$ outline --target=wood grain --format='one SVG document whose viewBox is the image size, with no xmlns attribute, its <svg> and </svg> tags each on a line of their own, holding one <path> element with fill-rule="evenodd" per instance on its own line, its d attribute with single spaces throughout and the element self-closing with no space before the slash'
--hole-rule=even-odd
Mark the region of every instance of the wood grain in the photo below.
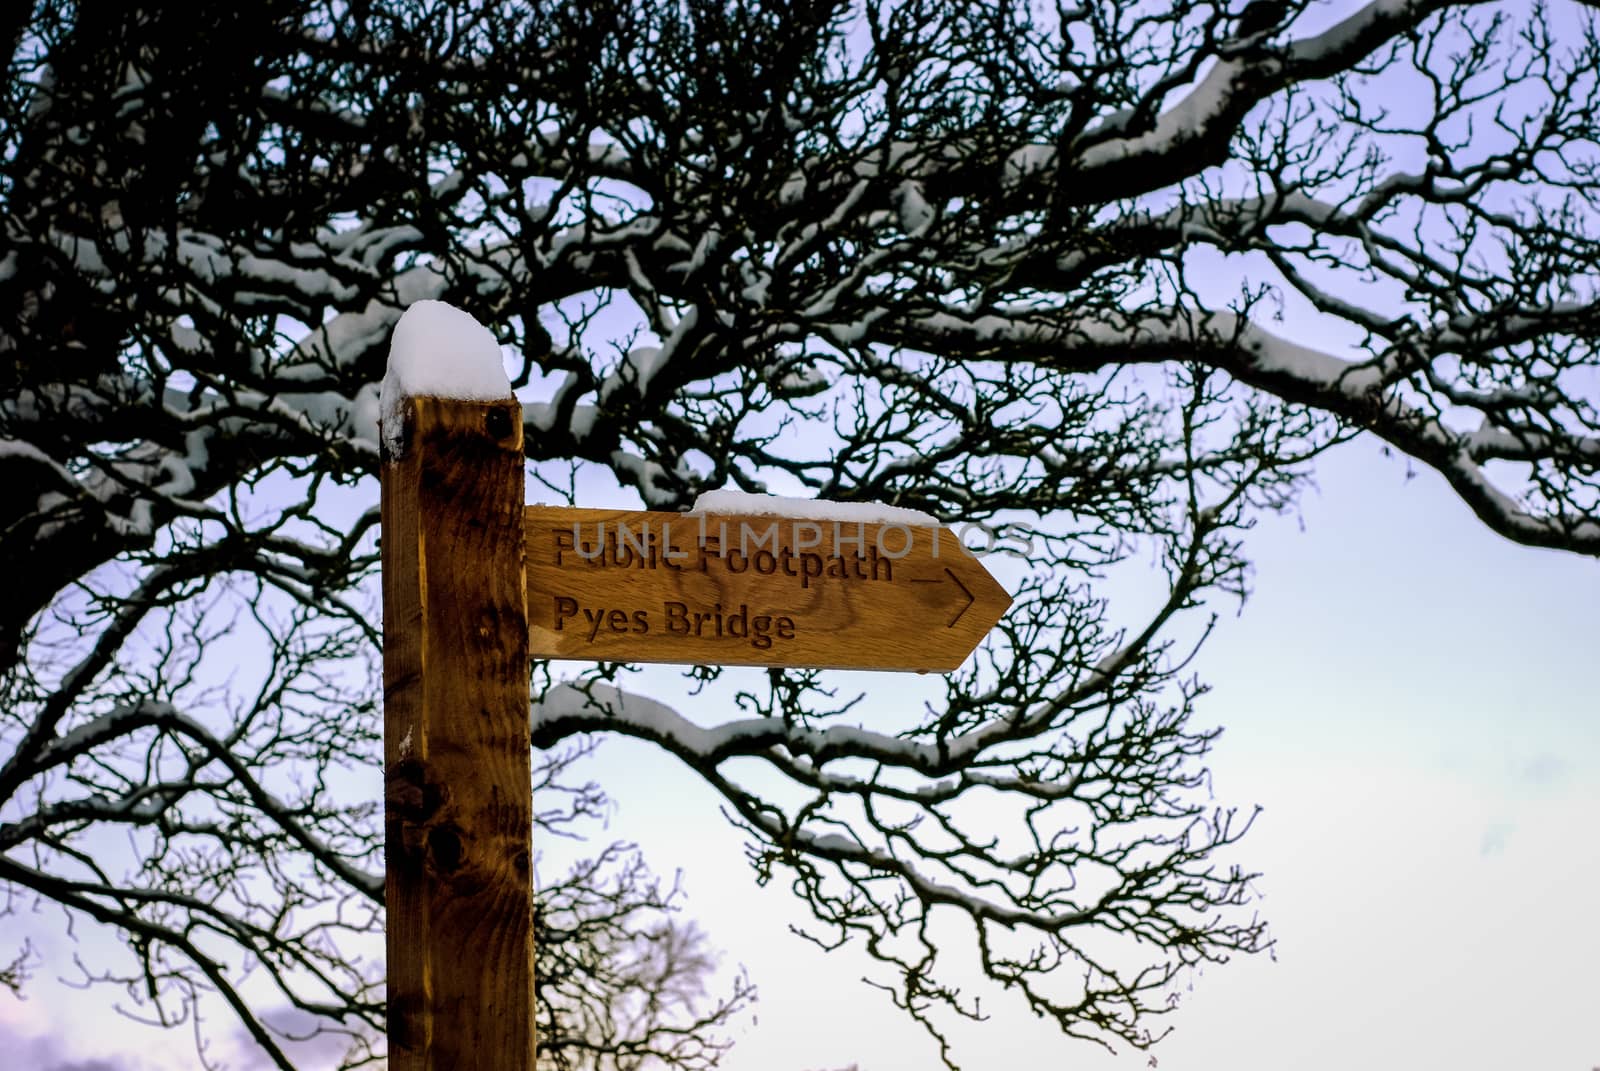
<svg viewBox="0 0 1600 1071">
<path fill-rule="evenodd" d="M 957 669 L 1009 607 L 1012 598 L 948 529 L 736 515 L 696 515 L 533 506 L 525 510 L 530 651 L 536 657 L 621 661 L 898 670 L 942 672 Z"/>
<path fill-rule="evenodd" d="M 408 403 L 402 457 L 385 459 L 382 471 L 382 564 L 384 616 L 385 751 L 389 1066 L 396 1071 L 527 1071 L 534 1066 L 528 638 L 523 567 L 523 462 L 520 411 L 514 401 L 485 404 L 418 398 Z"/>
</svg>

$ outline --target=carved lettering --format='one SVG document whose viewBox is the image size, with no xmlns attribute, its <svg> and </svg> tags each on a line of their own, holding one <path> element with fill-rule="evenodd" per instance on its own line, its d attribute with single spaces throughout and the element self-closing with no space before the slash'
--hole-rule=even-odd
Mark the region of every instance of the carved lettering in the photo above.
<svg viewBox="0 0 1600 1071">
<path fill-rule="evenodd" d="M 982 618 L 992 623 L 1008 602 L 1005 592 L 963 551 L 952 535 L 931 525 L 757 515 L 680 515 L 649 512 L 528 507 L 527 578 L 536 657 L 736 664 L 926 669 L 954 666 L 975 641 Z M 939 561 L 934 558 L 942 540 L 952 540 Z M 856 636 L 874 636 L 874 643 L 856 644 Z"/>
<path fill-rule="evenodd" d="M 576 598 L 566 595 L 555 595 L 553 599 L 554 631 L 566 631 L 567 623 L 572 622 L 576 628 L 587 633 L 587 638 L 591 643 L 603 632 L 610 634 L 648 633 L 650 629 L 648 610 L 583 606 Z"/>
<path fill-rule="evenodd" d="M 772 647 L 775 639 L 792 640 L 796 635 L 796 624 L 792 616 L 752 613 L 747 603 L 741 603 L 735 611 L 726 610 L 719 602 L 709 610 L 693 609 L 685 602 L 669 600 L 663 604 L 666 633 L 676 636 L 714 639 L 723 638 L 745 640 L 753 647 L 764 650 Z"/>
<path fill-rule="evenodd" d="M 599 521 L 554 529 L 549 532 L 549 561 L 558 566 L 582 566 L 605 569 L 741 574 L 791 578 L 804 591 L 826 580 L 894 582 L 893 561 L 905 556 L 919 539 L 918 530 L 904 525 L 888 525 L 875 540 L 867 540 L 859 529 L 852 535 L 848 527 L 835 522 L 831 534 L 815 521 L 794 521 L 786 527 L 773 520 L 759 525 L 742 523 L 731 545 L 726 521 L 711 532 L 704 517 L 700 518 L 698 537 L 674 542 L 672 525 Z M 702 627 L 716 630 L 709 617 Z"/>
<path fill-rule="evenodd" d="M 555 596 L 555 628 L 558 632 L 563 630 L 566 619 L 577 615 L 579 608 L 577 601 L 567 596 Z"/>
</svg>

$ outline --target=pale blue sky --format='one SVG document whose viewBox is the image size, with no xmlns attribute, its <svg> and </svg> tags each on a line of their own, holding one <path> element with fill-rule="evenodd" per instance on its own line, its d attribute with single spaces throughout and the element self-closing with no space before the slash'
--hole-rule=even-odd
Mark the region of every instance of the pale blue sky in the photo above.
<svg viewBox="0 0 1600 1071">
<path fill-rule="evenodd" d="M 1238 617 L 1231 604 L 1195 667 L 1215 688 L 1197 709 L 1198 722 L 1227 727 L 1212 761 L 1218 803 L 1266 807 L 1236 858 L 1263 873 L 1261 906 L 1279 943 L 1276 963 L 1263 957 L 1207 970 L 1173 1021 L 1177 1032 L 1154 1052 L 1162 1068 L 1331 1071 L 1366 1066 L 1492 1071 L 1508 1067 L 1583 1071 L 1600 1065 L 1599 921 L 1593 908 L 1600 882 L 1600 724 L 1593 619 L 1600 597 L 1600 561 L 1516 546 L 1486 530 L 1431 472 L 1406 479 L 1404 463 L 1359 440 L 1325 456 L 1296 516 L 1264 518 L 1248 542 L 1256 568 L 1253 595 Z M 657 872 L 685 871 L 688 914 L 701 920 L 730 963 L 745 963 L 762 991 L 755 1022 L 743 1019 L 727 1071 L 800 1071 L 859 1063 L 863 1071 L 936 1067 L 933 1045 L 858 978 L 866 967 L 849 949 L 826 957 L 784 930 L 802 916 L 780 881 L 758 890 L 741 858 L 740 841 L 698 779 L 651 746 L 615 740 L 592 761 L 619 804 L 610 835 L 639 841 Z M 0 1040 L 44 1071 L 105 1057 L 103 1070 L 197 1067 L 185 1031 L 161 1037 L 105 1014 L 109 998 L 60 986 L 44 971 L 21 1004 L 0 993 Z M 957 1053 L 978 1070 L 1052 1058 L 1082 1069 L 1145 1067 L 1143 1054 L 1112 1060 L 1085 1044 L 1063 1040 L 1001 1000 L 988 1027 L 956 1031 Z M 913 701 L 917 677 L 850 675 L 876 705 Z M 42 936 L 59 972 L 70 953 L 53 911 L 21 923 Z M 596 485 L 585 505 L 623 505 L 627 497 Z M 702 722 L 725 716 L 723 707 L 683 705 Z M 551 874 L 564 846 L 546 843 L 541 870 Z M 670 686 L 676 671 L 658 666 L 641 680 Z"/>
<path fill-rule="evenodd" d="M 1212 764 L 1218 802 L 1266 807 L 1237 857 L 1263 874 L 1261 910 L 1273 924 L 1278 954 L 1207 970 L 1175 1019 L 1176 1033 L 1154 1051 L 1162 1068 L 1325 1069 L 1371 1066 L 1487 1071 L 1506 1067 L 1586 1070 L 1599 1064 L 1600 922 L 1592 908 L 1600 881 L 1600 715 L 1592 650 L 1594 608 L 1600 604 L 1600 562 L 1512 545 L 1485 530 L 1430 473 L 1406 481 L 1402 465 L 1360 441 L 1327 458 L 1299 517 L 1266 519 L 1253 536 L 1257 589 L 1239 618 L 1226 617 L 1196 665 L 1216 689 L 1200 704 L 1199 720 L 1227 727 Z M 640 841 L 657 869 L 686 871 L 689 913 L 702 919 L 729 959 L 749 966 L 763 992 L 757 1015 L 728 1064 L 729 1071 L 861 1065 L 863 1071 L 936 1066 L 932 1047 L 875 992 L 856 982 L 865 965 L 847 953 L 824 957 L 784 931 L 799 915 L 783 888 L 756 889 L 739 856 L 739 837 L 717 817 L 711 795 L 648 746 L 614 742 L 596 760 L 620 802 L 612 833 Z M 1014 1066 L 1000 1049 L 1034 1061 L 1055 1054 L 1071 1067 L 1143 1067 L 1144 1055 L 1111 1060 L 1022 1016 L 963 1034 L 973 1067 Z"/>
<path fill-rule="evenodd" d="M 1404 464 L 1359 441 L 1321 459 L 1317 489 L 1303 495 L 1298 517 L 1264 518 L 1249 540 L 1256 591 L 1238 618 L 1230 606 L 1195 668 L 1215 689 L 1199 703 L 1198 722 L 1226 726 L 1212 761 L 1218 802 L 1266 809 L 1235 857 L 1263 874 L 1261 907 L 1278 941 L 1278 953 L 1207 970 L 1172 1021 L 1177 1032 L 1154 1051 L 1162 1071 L 1346 1071 L 1350 1068 L 1581 1071 L 1600 1066 L 1600 795 L 1600 672 L 1595 668 L 1600 562 L 1512 545 L 1482 527 L 1431 472 L 1406 480 Z M 658 873 L 684 870 L 688 910 L 732 962 L 746 963 L 761 991 L 756 1020 L 742 1019 L 727 1071 L 805 1071 L 859 1063 L 862 1071 L 936 1068 L 935 1047 L 879 994 L 856 981 L 865 968 L 849 949 L 826 957 L 784 930 L 802 916 L 780 880 L 758 890 L 741 858 L 740 841 L 697 778 L 651 746 L 616 740 L 602 747 L 592 766 L 619 803 L 610 834 L 639 841 Z M 188 1034 L 151 1032 L 107 1015 L 108 999 L 56 983 L 72 953 L 54 910 L 8 917 L 0 955 L 30 930 L 52 958 L 21 1002 L 0 991 L 0 1064 L 50 1071 L 197 1067 Z M 976 1071 L 1004 1067 L 1145 1068 L 1143 1053 L 1112 1059 L 1003 1008 L 990 1026 L 957 1032 L 958 1054 Z M 915 678 L 852 677 L 880 703 L 903 701 Z M 715 721 L 724 710 L 685 708 L 696 720 Z M 554 867 L 560 845 L 548 845 L 542 868 Z M 632 504 L 598 495 L 587 506 Z M 672 670 L 651 670 L 650 680 L 673 680 Z"/>
<path fill-rule="evenodd" d="M 1206 971 L 1173 1022 L 1178 1031 L 1155 1051 L 1162 1068 L 1325 1069 L 1372 1066 L 1488 1071 L 1509 1067 L 1584 1071 L 1600 1064 L 1599 919 L 1593 909 L 1600 880 L 1600 724 L 1593 622 L 1600 595 L 1600 562 L 1513 545 L 1486 531 L 1430 472 L 1407 481 L 1403 464 L 1358 441 L 1326 457 L 1297 517 L 1264 518 L 1249 543 L 1256 564 L 1255 593 L 1237 618 L 1229 609 L 1196 666 L 1215 690 L 1200 702 L 1198 720 L 1227 727 L 1213 760 L 1218 802 L 1267 808 L 1237 856 L 1263 873 L 1261 906 L 1279 943 L 1276 963 L 1263 957 Z M 784 931 L 798 908 L 779 882 L 757 889 L 709 791 L 650 745 L 609 742 L 593 762 L 619 804 L 610 834 L 640 841 L 658 872 L 685 871 L 689 914 L 701 919 L 729 961 L 746 963 L 762 991 L 755 1025 L 745 1020 L 727 1071 L 842 1067 L 855 1060 L 866 1071 L 935 1066 L 933 1046 L 858 979 L 864 966 L 849 950 L 826 957 Z M 107 1001 L 56 984 L 43 972 L 22 1005 L 0 994 L 0 1034 L 42 1068 L 114 1056 L 118 1067 L 196 1067 L 184 1032 L 161 1039 L 105 1014 Z M 1058 1056 L 1075 1069 L 1144 1067 L 1143 1055 L 1112 1060 L 1005 1010 L 990 1027 L 957 1032 L 959 1050 L 977 1069 Z M 902 702 L 917 678 L 860 675 L 875 703 Z M 36 924 L 58 966 L 68 951 L 50 911 Z"/>
</svg>

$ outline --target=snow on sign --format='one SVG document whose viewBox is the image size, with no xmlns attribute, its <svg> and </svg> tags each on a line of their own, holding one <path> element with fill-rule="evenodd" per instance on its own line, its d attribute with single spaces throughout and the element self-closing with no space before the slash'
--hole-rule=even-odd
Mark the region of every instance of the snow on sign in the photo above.
<svg viewBox="0 0 1600 1071">
<path fill-rule="evenodd" d="M 537 658 L 946 672 L 959 666 L 1010 605 L 1011 597 L 949 530 L 911 511 L 863 512 L 842 504 L 808 503 L 809 512 L 783 500 L 730 496 L 697 504 L 699 509 L 733 506 L 741 512 L 628 512 L 536 506 L 526 508 L 524 525 L 531 654 Z"/>
</svg>

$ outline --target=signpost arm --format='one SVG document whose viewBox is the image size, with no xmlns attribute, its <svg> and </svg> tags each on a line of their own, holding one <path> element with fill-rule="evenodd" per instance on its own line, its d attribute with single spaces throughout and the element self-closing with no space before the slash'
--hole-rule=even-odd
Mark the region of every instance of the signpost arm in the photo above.
<svg viewBox="0 0 1600 1071">
<path fill-rule="evenodd" d="M 514 400 L 485 403 L 419 397 L 405 400 L 399 447 L 386 447 L 382 468 L 382 565 L 384 633 L 386 864 L 389 1066 L 396 1071 L 527 1071 L 534 1066 L 528 624 L 523 554 L 524 467 L 520 409 Z"/>
</svg>

